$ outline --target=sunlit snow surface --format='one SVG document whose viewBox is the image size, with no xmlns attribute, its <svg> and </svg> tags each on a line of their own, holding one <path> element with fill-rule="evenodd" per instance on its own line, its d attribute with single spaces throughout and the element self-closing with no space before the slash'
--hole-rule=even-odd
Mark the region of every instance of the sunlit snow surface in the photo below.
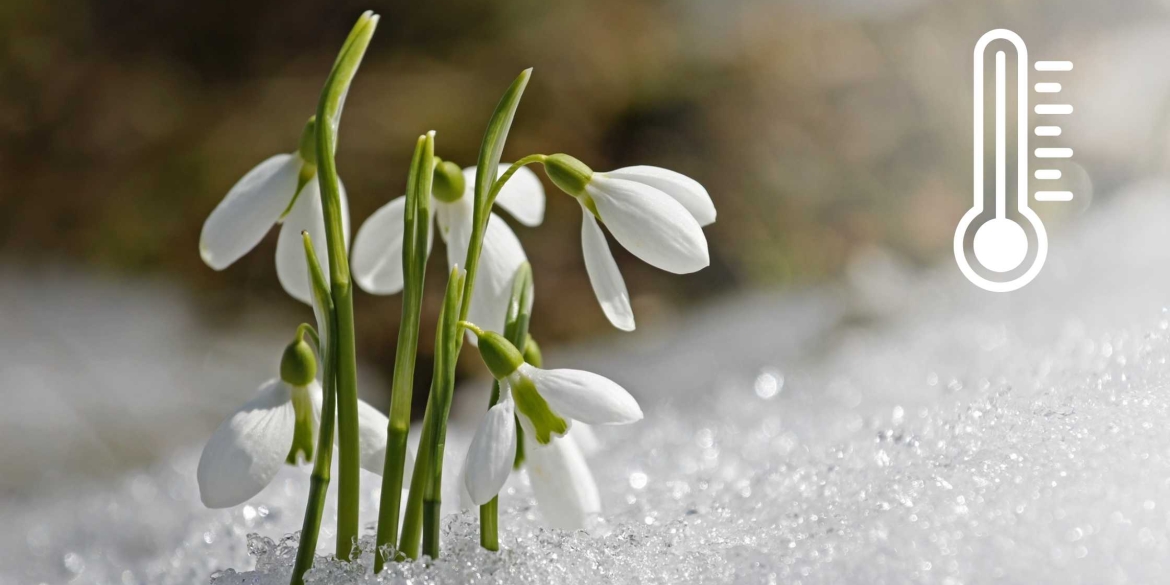
<svg viewBox="0 0 1170 585">
<path fill-rule="evenodd" d="M 673 328 L 644 332 L 589 347 L 550 352 L 550 365 L 594 368 L 629 386 L 645 407 L 646 420 L 630 427 L 597 428 L 603 447 L 592 458 L 606 513 L 588 533 L 544 530 L 522 474 L 514 476 L 501 500 L 502 553 L 490 554 L 477 549 L 478 526 L 473 513 L 445 517 L 442 559 L 397 565 L 376 579 L 363 565 L 319 561 L 308 582 L 513 583 L 1030 583 L 1155 583 L 1170 575 L 1170 316 L 1170 204 L 1166 185 L 1145 185 L 1118 194 L 1076 223 L 1053 229 L 1049 264 L 1036 282 L 1016 294 L 998 295 L 977 290 L 947 263 L 928 276 L 901 273 L 895 264 L 855 267 L 850 287 L 799 292 L 776 298 L 751 298 L 708 309 Z M 163 463 L 100 487 L 82 485 L 1 508 L 5 530 L 0 581 L 103 583 L 287 583 L 289 569 L 304 503 L 306 472 L 287 469 L 275 485 L 246 506 L 220 512 L 201 509 L 193 477 L 198 445 Z M 463 441 L 483 396 L 466 392 L 456 444 Z M 363 521 L 372 521 L 376 477 L 365 474 Z M 320 552 L 331 551 L 332 515 Z"/>
</svg>

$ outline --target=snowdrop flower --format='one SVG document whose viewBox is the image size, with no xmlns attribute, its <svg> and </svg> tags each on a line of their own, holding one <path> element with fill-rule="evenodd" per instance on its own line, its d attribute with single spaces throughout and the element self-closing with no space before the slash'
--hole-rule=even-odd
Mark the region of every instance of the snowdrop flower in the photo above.
<svg viewBox="0 0 1170 585">
<path fill-rule="evenodd" d="M 709 265 L 708 247 L 702 227 L 715 222 L 716 212 L 709 194 L 698 182 L 674 171 L 651 166 L 632 166 L 608 172 L 594 172 L 580 161 L 568 155 L 554 154 L 545 158 L 544 163 L 550 179 L 562 190 L 578 199 L 583 211 L 582 242 L 585 264 L 595 293 L 606 316 L 615 327 L 629 332 L 636 327 L 626 286 L 597 220 L 605 224 L 618 242 L 637 257 L 657 268 L 678 274 L 695 272 Z"/>
<path fill-rule="evenodd" d="M 541 445 L 524 434 L 525 456 L 523 463 L 541 516 L 549 526 L 563 530 L 577 530 L 587 527 L 590 519 L 601 515 L 601 500 L 596 482 L 585 458 L 591 451 L 586 448 L 578 431 L 589 427 L 575 422 L 567 434 L 552 441 L 547 445 Z M 460 469 L 457 488 L 460 509 L 465 510 L 476 507 L 465 483 L 466 467 Z M 443 513 L 450 513 L 459 511 L 453 508 Z"/>
<path fill-rule="evenodd" d="M 234 185 L 204 223 L 200 240 L 200 254 L 206 264 L 216 270 L 223 270 L 255 247 L 275 224 L 282 223 L 276 250 L 276 268 L 279 281 L 287 293 L 307 305 L 311 297 L 301 236 L 301 231 L 309 231 L 324 272 L 328 277 L 329 271 L 321 196 L 316 174 L 315 137 L 315 118 L 310 118 L 302 135 L 300 147 L 297 152 L 272 156 L 255 167 Z M 339 184 L 342 210 L 343 232 L 347 241 L 349 237 L 349 216 L 348 203 L 344 187 Z"/>
<path fill-rule="evenodd" d="M 297 465 L 312 461 L 319 426 L 323 395 L 322 388 L 316 378 L 316 362 L 312 350 L 304 340 L 297 340 L 288 346 L 281 361 L 281 376 L 261 384 L 256 396 L 223 421 L 204 448 L 196 471 L 202 503 L 209 508 L 227 508 L 243 503 L 263 490 L 273 479 L 283 464 Z M 362 468 L 381 475 L 384 460 L 388 419 L 375 408 L 359 399 L 358 420 L 361 445 L 360 461 Z"/>
<path fill-rule="evenodd" d="M 501 335 L 466 324 L 478 337 L 480 354 L 491 373 L 500 383 L 500 400 L 486 414 L 469 448 L 465 463 L 464 483 L 473 503 L 481 506 L 497 495 L 504 484 L 514 463 L 517 443 L 515 422 L 518 418 L 525 431 L 525 438 L 535 443 L 536 461 L 528 464 L 542 477 L 547 490 L 544 496 L 550 503 L 549 519 L 580 514 L 572 508 L 593 508 L 596 489 L 578 484 L 587 468 L 579 451 L 571 452 L 571 447 L 554 444 L 562 441 L 574 420 L 590 424 L 624 424 L 642 419 L 642 411 L 632 396 L 623 388 L 607 378 L 589 372 L 566 369 L 544 370 L 525 363 L 519 351 Z M 567 482 L 572 482 L 576 493 L 559 495 L 557 500 L 551 491 L 568 490 Z"/>
<path fill-rule="evenodd" d="M 375 294 L 393 294 L 402 290 L 404 285 L 402 257 L 405 197 L 398 197 L 375 212 L 360 228 L 355 239 L 352 257 L 352 269 L 356 282 L 366 291 Z M 500 217 L 492 212 L 485 231 L 482 252 L 468 319 L 494 330 L 502 330 L 513 278 L 517 269 L 527 258 L 514 232 Z M 472 167 L 461 170 L 454 163 L 443 161 L 435 166 L 431 209 L 440 234 L 446 244 L 449 267 L 463 266 L 472 230 L 476 168 Z M 534 172 L 522 166 L 499 192 L 495 202 L 524 226 L 538 226 L 543 220 L 545 199 L 543 187 Z M 508 166 L 500 164 L 500 175 Z"/>
<path fill-rule="evenodd" d="M 538 508 L 543 519 L 554 528 L 565 530 L 575 530 L 585 528 L 589 519 L 601 514 L 601 502 L 598 487 L 585 458 L 584 450 L 575 438 L 576 429 L 581 425 L 574 425 L 569 434 L 544 445 L 530 439 L 525 435 L 525 467 Z"/>
</svg>

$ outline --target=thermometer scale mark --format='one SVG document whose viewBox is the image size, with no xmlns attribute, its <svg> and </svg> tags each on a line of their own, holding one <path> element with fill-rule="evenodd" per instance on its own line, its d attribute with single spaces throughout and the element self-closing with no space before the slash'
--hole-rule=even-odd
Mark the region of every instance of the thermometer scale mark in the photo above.
<svg viewBox="0 0 1170 585">
<path fill-rule="evenodd" d="M 954 249 L 956 260 L 964 276 L 979 287 L 992 292 L 1007 292 L 1019 289 L 1032 281 L 1044 265 L 1048 249 L 1047 233 L 1042 222 L 1029 205 L 1031 199 L 1040 202 L 1060 202 L 1073 200 L 1072 191 L 1040 190 L 1030 196 L 1028 167 L 1030 154 L 1042 159 L 1069 159 L 1073 153 L 1071 148 L 1041 147 L 1030 153 L 1028 147 L 1028 89 L 1034 89 L 1037 93 L 1054 94 L 1062 91 L 1061 83 L 1043 82 L 1028 86 L 1028 55 L 1025 43 L 1015 32 L 999 28 L 983 35 L 976 44 L 974 52 L 974 136 L 973 205 L 962 218 L 955 232 Z M 1036 249 L 1030 265 L 1022 273 L 1006 281 L 989 280 L 973 268 L 965 253 L 965 239 L 975 220 L 984 215 L 984 99 L 984 54 L 989 44 L 999 40 L 1009 41 L 1014 47 L 1016 55 L 1017 157 L 1015 168 L 1017 183 L 1015 193 L 1019 217 L 1030 225 L 1036 236 Z M 1021 223 L 1007 215 L 1007 155 L 1006 100 L 1007 92 L 1006 57 L 1004 51 L 995 51 L 994 129 L 995 141 L 995 215 L 978 226 L 973 237 L 974 257 L 985 270 L 1004 275 L 1020 268 L 1028 257 L 1028 238 Z M 1037 104 L 1034 110 L 1037 115 L 1068 115 L 1074 111 L 1070 104 Z M 1038 61 L 1034 65 L 1036 71 L 1071 71 L 1072 63 L 1068 61 Z M 1060 169 L 1037 169 L 1035 179 L 1047 181 L 1061 179 Z M 1034 131 L 1037 137 L 1061 136 L 1060 126 L 1037 126 Z"/>
</svg>

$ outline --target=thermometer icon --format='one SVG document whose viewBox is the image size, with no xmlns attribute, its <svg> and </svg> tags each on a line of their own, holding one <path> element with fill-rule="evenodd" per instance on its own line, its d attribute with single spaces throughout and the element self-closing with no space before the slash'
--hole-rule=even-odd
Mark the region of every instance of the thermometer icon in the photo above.
<svg viewBox="0 0 1170 585">
<path fill-rule="evenodd" d="M 1010 30 L 996 29 L 980 37 L 974 49 L 974 166 L 973 205 L 962 218 L 955 232 L 954 251 L 960 270 L 975 285 L 990 292 L 1009 292 L 1019 289 L 1033 280 L 1043 267 L 1048 251 L 1047 233 L 1040 217 L 1030 208 L 1029 169 L 1028 51 L 1022 38 Z M 995 195 L 993 215 L 987 217 L 984 204 L 984 135 L 985 129 L 984 56 L 990 43 L 1001 40 L 1011 42 L 1016 56 L 1016 161 L 1015 165 L 1017 216 L 1008 216 L 1007 145 L 1007 60 L 1003 49 L 994 53 L 995 91 L 994 95 Z M 976 220 L 983 218 L 975 230 L 972 246 L 976 262 L 991 275 L 985 276 L 972 267 L 965 251 L 965 241 Z M 1060 115 L 1072 113 L 1072 106 L 1063 104 L 1039 104 L 1034 111 L 1041 115 Z M 1065 148 L 1036 148 L 1035 155 L 1040 159 L 1072 157 L 1072 150 Z M 1064 191 L 1039 191 L 1034 194 L 1036 201 L 1070 201 L 1073 193 Z M 1035 64 L 1037 71 L 1069 71 L 1073 64 L 1063 61 L 1042 61 Z M 1026 222 L 1035 235 L 1035 252 L 1026 268 L 1030 244 L 1022 222 Z M 1036 170 L 1037 180 L 1059 179 L 1060 171 L 1056 169 Z M 1059 83 L 1038 83 L 1035 88 L 1038 93 L 1055 93 L 1060 91 Z M 1038 126 L 1036 136 L 1059 136 L 1059 126 Z"/>
</svg>

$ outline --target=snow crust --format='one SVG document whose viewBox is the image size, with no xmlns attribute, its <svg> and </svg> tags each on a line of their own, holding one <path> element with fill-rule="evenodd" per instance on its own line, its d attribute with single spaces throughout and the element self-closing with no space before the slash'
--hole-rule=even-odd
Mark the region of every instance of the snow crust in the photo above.
<svg viewBox="0 0 1170 585">
<path fill-rule="evenodd" d="M 596 427 L 601 449 L 590 458 L 606 510 L 588 531 L 568 533 L 544 528 L 523 474 L 514 474 L 501 498 L 502 553 L 480 551 L 476 515 L 454 511 L 444 518 L 443 557 L 399 564 L 377 577 L 368 572 L 369 542 L 360 561 L 348 565 L 321 558 L 308 583 L 857 583 L 1160 583 L 1170 571 L 1170 318 L 1170 205 L 1167 185 L 1147 183 L 1125 190 L 1074 223 L 1052 225 L 1050 262 L 1036 282 L 1017 293 L 998 295 L 977 290 L 947 261 L 929 273 L 915 273 L 879 251 L 859 263 L 846 286 L 742 298 L 701 311 L 673 326 L 548 353 L 548 365 L 595 369 L 626 385 L 642 402 L 647 418 L 633 427 Z M 71 482 L 1 503 L 0 582 L 287 584 L 306 492 L 308 470 L 286 469 L 271 487 L 247 505 L 219 512 L 201 509 L 193 476 L 199 441 L 164 460 L 105 482 Z M 457 404 L 449 459 L 456 461 L 486 399 L 477 382 Z M 363 522 L 375 519 L 377 477 L 364 474 Z M 332 551 L 332 501 L 319 553 Z"/>
</svg>

